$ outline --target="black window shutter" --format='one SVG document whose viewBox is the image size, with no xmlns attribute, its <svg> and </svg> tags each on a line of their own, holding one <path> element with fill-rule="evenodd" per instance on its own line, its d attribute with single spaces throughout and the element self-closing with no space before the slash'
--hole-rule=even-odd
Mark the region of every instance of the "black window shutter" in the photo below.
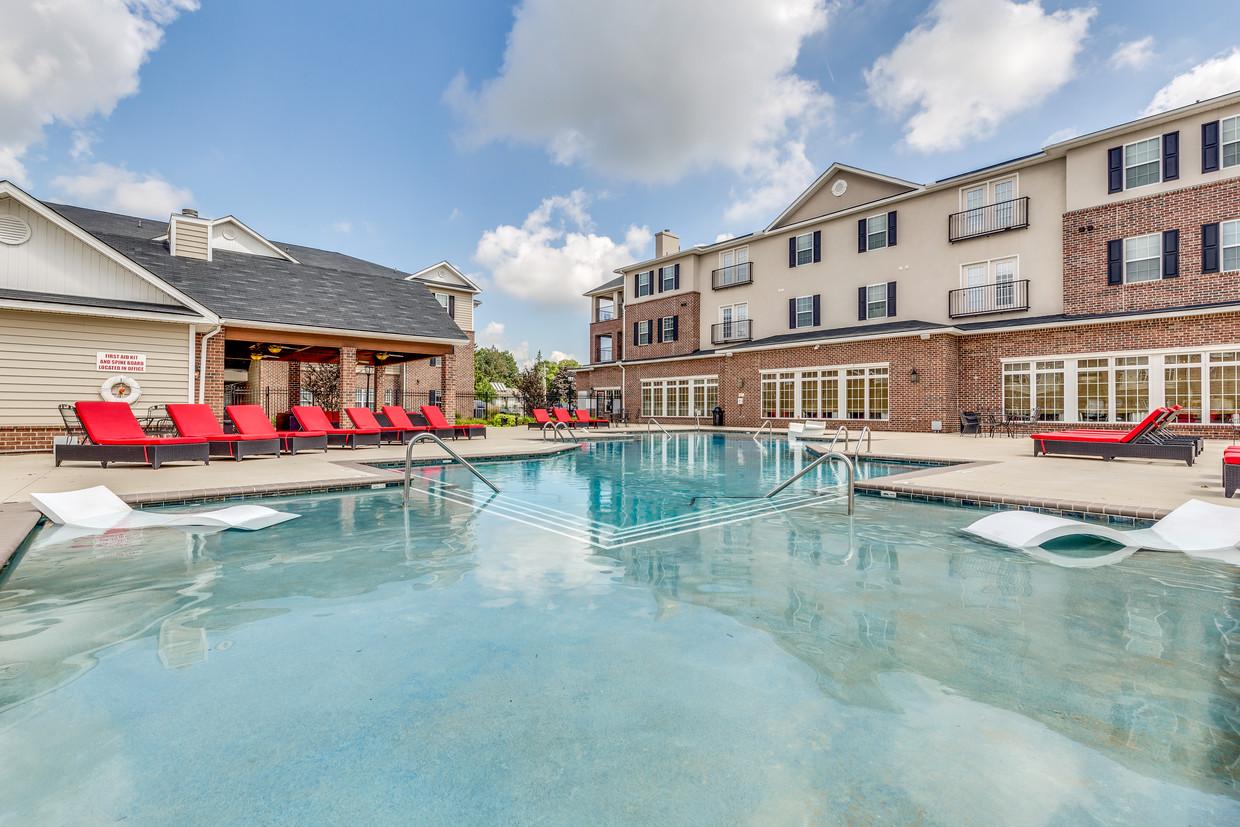
<svg viewBox="0 0 1240 827">
<path fill-rule="evenodd" d="M 797 325 L 796 299 L 789 299 L 789 325 L 790 329 L 795 329 Z"/>
<path fill-rule="evenodd" d="M 1218 171 L 1219 167 L 1219 132 L 1220 124 L 1218 120 L 1202 124 L 1202 172 Z"/>
<path fill-rule="evenodd" d="M 674 270 L 673 289 L 679 289 L 680 285 L 679 274 L 680 276 L 680 264 L 674 265 Z"/>
<path fill-rule="evenodd" d="M 867 308 L 866 295 L 867 289 L 865 286 L 858 288 L 858 321 L 864 321 L 867 317 Z"/>
<path fill-rule="evenodd" d="M 887 216 L 887 246 L 896 246 L 897 240 L 897 211 L 890 211 Z"/>
<path fill-rule="evenodd" d="M 792 268 L 796 266 L 797 262 L 796 237 L 794 236 L 789 239 L 789 267 Z"/>
<path fill-rule="evenodd" d="M 664 340 L 664 327 L 662 318 L 655 319 L 655 323 L 657 326 L 657 341 L 661 344 Z"/>
<path fill-rule="evenodd" d="M 672 317 L 672 336 L 671 341 L 675 342 L 678 341 L 678 315 Z"/>
<path fill-rule="evenodd" d="M 662 268 L 657 268 L 654 272 L 654 277 L 657 284 L 657 292 L 663 292 L 664 288 L 663 283 L 663 275 Z"/>
<path fill-rule="evenodd" d="M 821 231 L 814 231 L 812 240 L 813 258 L 813 262 L 817 263 L 821 261 Z"/>
<path fill-rule="evenodd" d="M 821 324 L 820 303 L 820 294 L 814 294 L 812 300 L 812 322 L 813 326 L 818 326 Z"/>
<path fill-rule="evenodd" d="M 641 277 L 641 273 L 634 275 L 634 296 L 640 296 L 639 288 Z"/>
<path fill-rule="evenodd" d="M 896 315 L 896 281 L 887 282 L 887 317 L 893 317 Z"/>
<path fill-rule="evenodd" d="M 639 333 L 640 327 L 640 322 L 634 322 L 633 344 L 636 348 L 640 343 L 640 337 Z"/>
<path fill-rule="evenodd" d="M 1220 253 L 1219 246 L 1220 224 L 1218 222 L 1202 225 L 1202 273 L 1214 273 L 1220 271 Z"/>
<path fill-rule="evenodd" d="M 1123 166 L 1123 146 L 1108 149 L 1108 193 L 1122 192 L 1124 183 Z"/>
<path fill-rule="evenodd" d="M 1167 133 L 1162 136 L 1163 164 L 1163 173 L 1161 178 L 1165 181 L 1179 179 L 1178 162 L 1178 131 Z"/>
<path fill-rule="evenodd" d="M 1163 262 L 1162 277 L 1167 278 L 1179 277 L 1179 230 L 1169 230 L 1162 233 Z"/>
<path fill-rule="evenodd" d="M 1118 285 L 1123 284 L 1123 240 L 1109 240 L 1107 244 L 1107 285 Z"/>
<path fill-rule="evenodd" d="M 867 251 L 866 219 L 863 218 L 858 221 L 858 252 L 863 253 Z"/>
<path fill-rule="evenodd" d="M 450 295 L 448 297 L 448 307 L 447 309 L 449 316 L 455 319 L 455 297 Z"/>
</svg>

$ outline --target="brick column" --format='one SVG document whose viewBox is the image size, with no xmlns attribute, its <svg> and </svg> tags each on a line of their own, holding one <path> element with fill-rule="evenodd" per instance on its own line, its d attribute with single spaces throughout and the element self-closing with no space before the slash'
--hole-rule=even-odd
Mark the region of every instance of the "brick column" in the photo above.
<svg viewBox="0 0 1240 827">
<path fill-rule="evenodd" d="M 207 341 L 207 348 L 205 372 L 198 376 L 197 385 L 202 389 L 204 402 L 210 405 L 217 418 L 223 417 L 224 389 L 224 343 L 226 331 L 222 329 Z M 200 360 L 204 335 L 197 335 L 195 344 L 194 369 L 199 370 L 202 366 Z"/>
<path fill-rule="evenodd" d="M 351 347 L 341 347 L 339 361 L 339 384 L 340 394 L 339 409 L 342 427 L 348 420 L 343 408 L 353 406 L 358 386 L 359 376 L 356 370 L 357 364 L 356 349 Z"/>
<path fill-rule="evenodd" d="M 300 404 L 301 383 L 302 369 L 302 363 L 298 362 L 288 362 L 288 371 L 287 387 L 288 395 L 288 408 Z"/>
</svg>

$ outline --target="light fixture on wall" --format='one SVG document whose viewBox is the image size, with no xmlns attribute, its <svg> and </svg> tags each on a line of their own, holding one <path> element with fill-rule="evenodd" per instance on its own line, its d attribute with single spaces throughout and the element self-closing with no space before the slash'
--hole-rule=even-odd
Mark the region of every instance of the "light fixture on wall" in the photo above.
<svg viewBox="0 0 1240 827">
<path fill-rule="evenodd" d="M 919 383 L 920 379 L 920 376 L 917 370 L 915 368 L 911 371 L 910 378 L 910 383 Z"/>
</svg>

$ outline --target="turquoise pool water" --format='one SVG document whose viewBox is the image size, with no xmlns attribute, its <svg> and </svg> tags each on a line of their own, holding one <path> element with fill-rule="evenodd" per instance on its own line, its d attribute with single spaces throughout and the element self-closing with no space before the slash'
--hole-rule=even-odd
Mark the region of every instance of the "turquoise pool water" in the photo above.
<svg viewBox="0 0 1240 827">
<path fill-rule="evenodd" d="M 1105 569 L 1067 569 L 974 542 L 958 530 L 985 512 L 862 497 L 851 520 L 833 498 L 805 504 L 804 490 L 827 484 L 812 478 L 786 498 L 787 510 L 742 512 L 766 486 L 799 468 L 796 448 L 687 436 L 588 447 L 553 459 L 484 465 L 505 492 L 496 498 L 460 468 L 420 468 L 425 488 L 404 511 L 398 489 L 273 500 L 302 518 L 270 529 L 196 537 L 161 528 L 28 548 L 0 594 L 0 821 L 13 824 L 616 823 L 1235 824 L 1240 816 L 1240 572 L 1231 566 L 1143 552 Z M 732 521 L 713 526 L 695 516 L 705 507 Z M 593 525 L 597 544 L 572 533 Z"/>
</svg>

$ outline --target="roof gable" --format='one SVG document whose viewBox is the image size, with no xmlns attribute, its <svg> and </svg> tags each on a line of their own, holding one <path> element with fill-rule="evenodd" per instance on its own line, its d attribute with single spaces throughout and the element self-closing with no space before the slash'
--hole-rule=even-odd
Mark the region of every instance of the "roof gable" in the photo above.
<svg viewBox="0 0 1240 827">
<path fill-rule="evenodd" d="M 816 218 L 823 217 L 921 188 L 918 184 L 836 163 L 825 172 L 767 227 L 768 232 Z"/>
<path fill-rule="evenodd" d="M 482 292 L 474 283 L 446 260 L 413 274 L 403 277 L 407 281 L 418 280 L 432 285 L 474 293 Z"/>
</svg>

